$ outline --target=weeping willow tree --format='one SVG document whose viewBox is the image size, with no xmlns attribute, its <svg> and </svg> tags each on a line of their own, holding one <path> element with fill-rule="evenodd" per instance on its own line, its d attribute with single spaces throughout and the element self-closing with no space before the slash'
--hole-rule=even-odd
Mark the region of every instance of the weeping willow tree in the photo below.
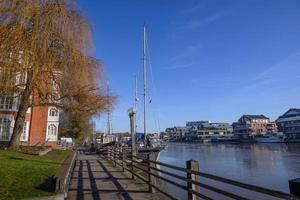
<svg viewBox="0 0 300 200">
<path fill-rule="evenodd" d="M 78 10 L 75 0 L 0 0 L 0 96 L 6 95 L 12 98 L 18 98 L 19 102 L 18 111 L 15 118 L 15 123 L 12 136 L 9 145 L 10 149 L 17 149 L 23 129 L 26 112 L 29 107 L 37 106 L 50 105 L 56 106 L 64 109 L 65 111 L 76 110 L 92 115 L 107 108 L 107 98 L 101 90 L 98 85 L 101 72 L 101 63 L 90 55 L 93 45 L 91 29 L 86 17 Z"/>
</svg>

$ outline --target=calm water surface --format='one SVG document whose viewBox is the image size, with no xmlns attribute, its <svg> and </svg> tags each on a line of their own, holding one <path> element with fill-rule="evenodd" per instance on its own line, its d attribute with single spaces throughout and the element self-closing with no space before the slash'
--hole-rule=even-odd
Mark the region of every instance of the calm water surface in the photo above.
<svg viewBox="0 0 300 200">
<path fill-rule="evenodd" d="M 167 149 L 160 153 L 159 161 L 179 166 L 185 166 L 186 161 L 191 159 L 199 161 L 201 171 L 221 176 L 240 181 L 289 193 L 288 180 L 296 178 L 300 178 L 300 144 L 244 144 L 240 145 L 236 144 L 212 144 L 208 143 L 200 144 L 170 143 Z M 176 192 L 175 188 L 170 187 L 171 192 Z M 182 191 L 178 195 L 182 195 Z"/>
</svg>

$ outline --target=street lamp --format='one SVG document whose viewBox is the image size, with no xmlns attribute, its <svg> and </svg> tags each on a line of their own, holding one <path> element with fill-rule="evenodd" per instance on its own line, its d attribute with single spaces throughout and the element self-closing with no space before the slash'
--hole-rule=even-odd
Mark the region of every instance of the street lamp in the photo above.
<svg viewBox="0 0 300 200">
<path fill-rule="evenodd" d="M 135 156 L 136 154 L 135 136 L 135 131 L 134 116 L 136 113 L 136 109 L 132 108 L 130 108 L 128 109 L 128 113 L 130 120 L 130 130 L 131 134 L 132 146 L 132 155 Z"/>
</svg>

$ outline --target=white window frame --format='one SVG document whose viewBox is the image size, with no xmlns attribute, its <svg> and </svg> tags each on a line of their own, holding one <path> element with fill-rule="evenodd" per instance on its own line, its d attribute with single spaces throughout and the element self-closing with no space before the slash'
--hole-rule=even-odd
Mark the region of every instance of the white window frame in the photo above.
<svg viewBox="0 0 300 200">
<path fill-rule="evenodd" d="M 59 113 L 57 108 L 50 108 L 49 111 L 49 116 L 52 117 L 58 117 Z"/>
<path fill-rule="evenodd" d="M 12 118 L 8 116 L 2 115 L 0 115 L 0 141 L 8 141 L 10 140 L 13 124 Z M 4 125 L 3 121 L 9 122 L 9 124 L 5 126 Z M 8 135 L 7 132 L 4 136 L 4 131 L 8 131 Z"/>
<path fill-rule="evenodd" d="M 52 137 L 55 136 L 56 137 L 57 136 L 58 128 L 55 124 L 49 124 L 47 128 L 47 132 L 48 136 Z"/>
<path fill-rule="evenodd" d="M 29 121 L 25 121 L 24 123 L 23 130 L 20 140 L 23 141 L 28 141 L 29 130 L 30 122 Z"/>
<path fill-rule="evenodd" d="M 9 95 L 4 95 L 6 96 L 1 96 L 0 99 L 0 110 L 12 110 L 14 106 L 14 101 L 13 97 Z"/>
</svg>

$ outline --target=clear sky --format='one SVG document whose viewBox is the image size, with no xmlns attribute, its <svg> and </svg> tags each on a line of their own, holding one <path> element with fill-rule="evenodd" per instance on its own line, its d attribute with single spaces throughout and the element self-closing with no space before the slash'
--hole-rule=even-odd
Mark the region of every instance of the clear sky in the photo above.
<svg viewBox="0 0 300 200">
<path fill-rule="evenodd" d="M 148 43 L 150 52 L 153 75 L 153 85 L 149 75 L 149 92 L 152 103 L 148 105 L 149 109 L 148 122 L 150 131 L 163 130 L 167 127 L 184 125 L 187 120 L 210 120 L 216 122 L 234 122 L 243 114 L 264 114 L 274 120 L 291 107 L 300 107 L 300 0 L 295 0 L 79 0 L 80 7 L 90 20 L 93 30 L 96 47 L 96 56 L 102 60 L 110 80 L 112 93 L 119 97 L 112 115 L 113 131 L 129 131 L 129 123 L 127 109 L 133 105 L 134 85 L 134 74 L 139 74 L 139 93 L 142 93 L 142 27 L 145 21 L 148 28 Z M 97 118 L 97 128 L 106 131 L 106 115 Z M 138 123 L 142 132 L 142 110 L 139 108 Z"/>
</svg>

